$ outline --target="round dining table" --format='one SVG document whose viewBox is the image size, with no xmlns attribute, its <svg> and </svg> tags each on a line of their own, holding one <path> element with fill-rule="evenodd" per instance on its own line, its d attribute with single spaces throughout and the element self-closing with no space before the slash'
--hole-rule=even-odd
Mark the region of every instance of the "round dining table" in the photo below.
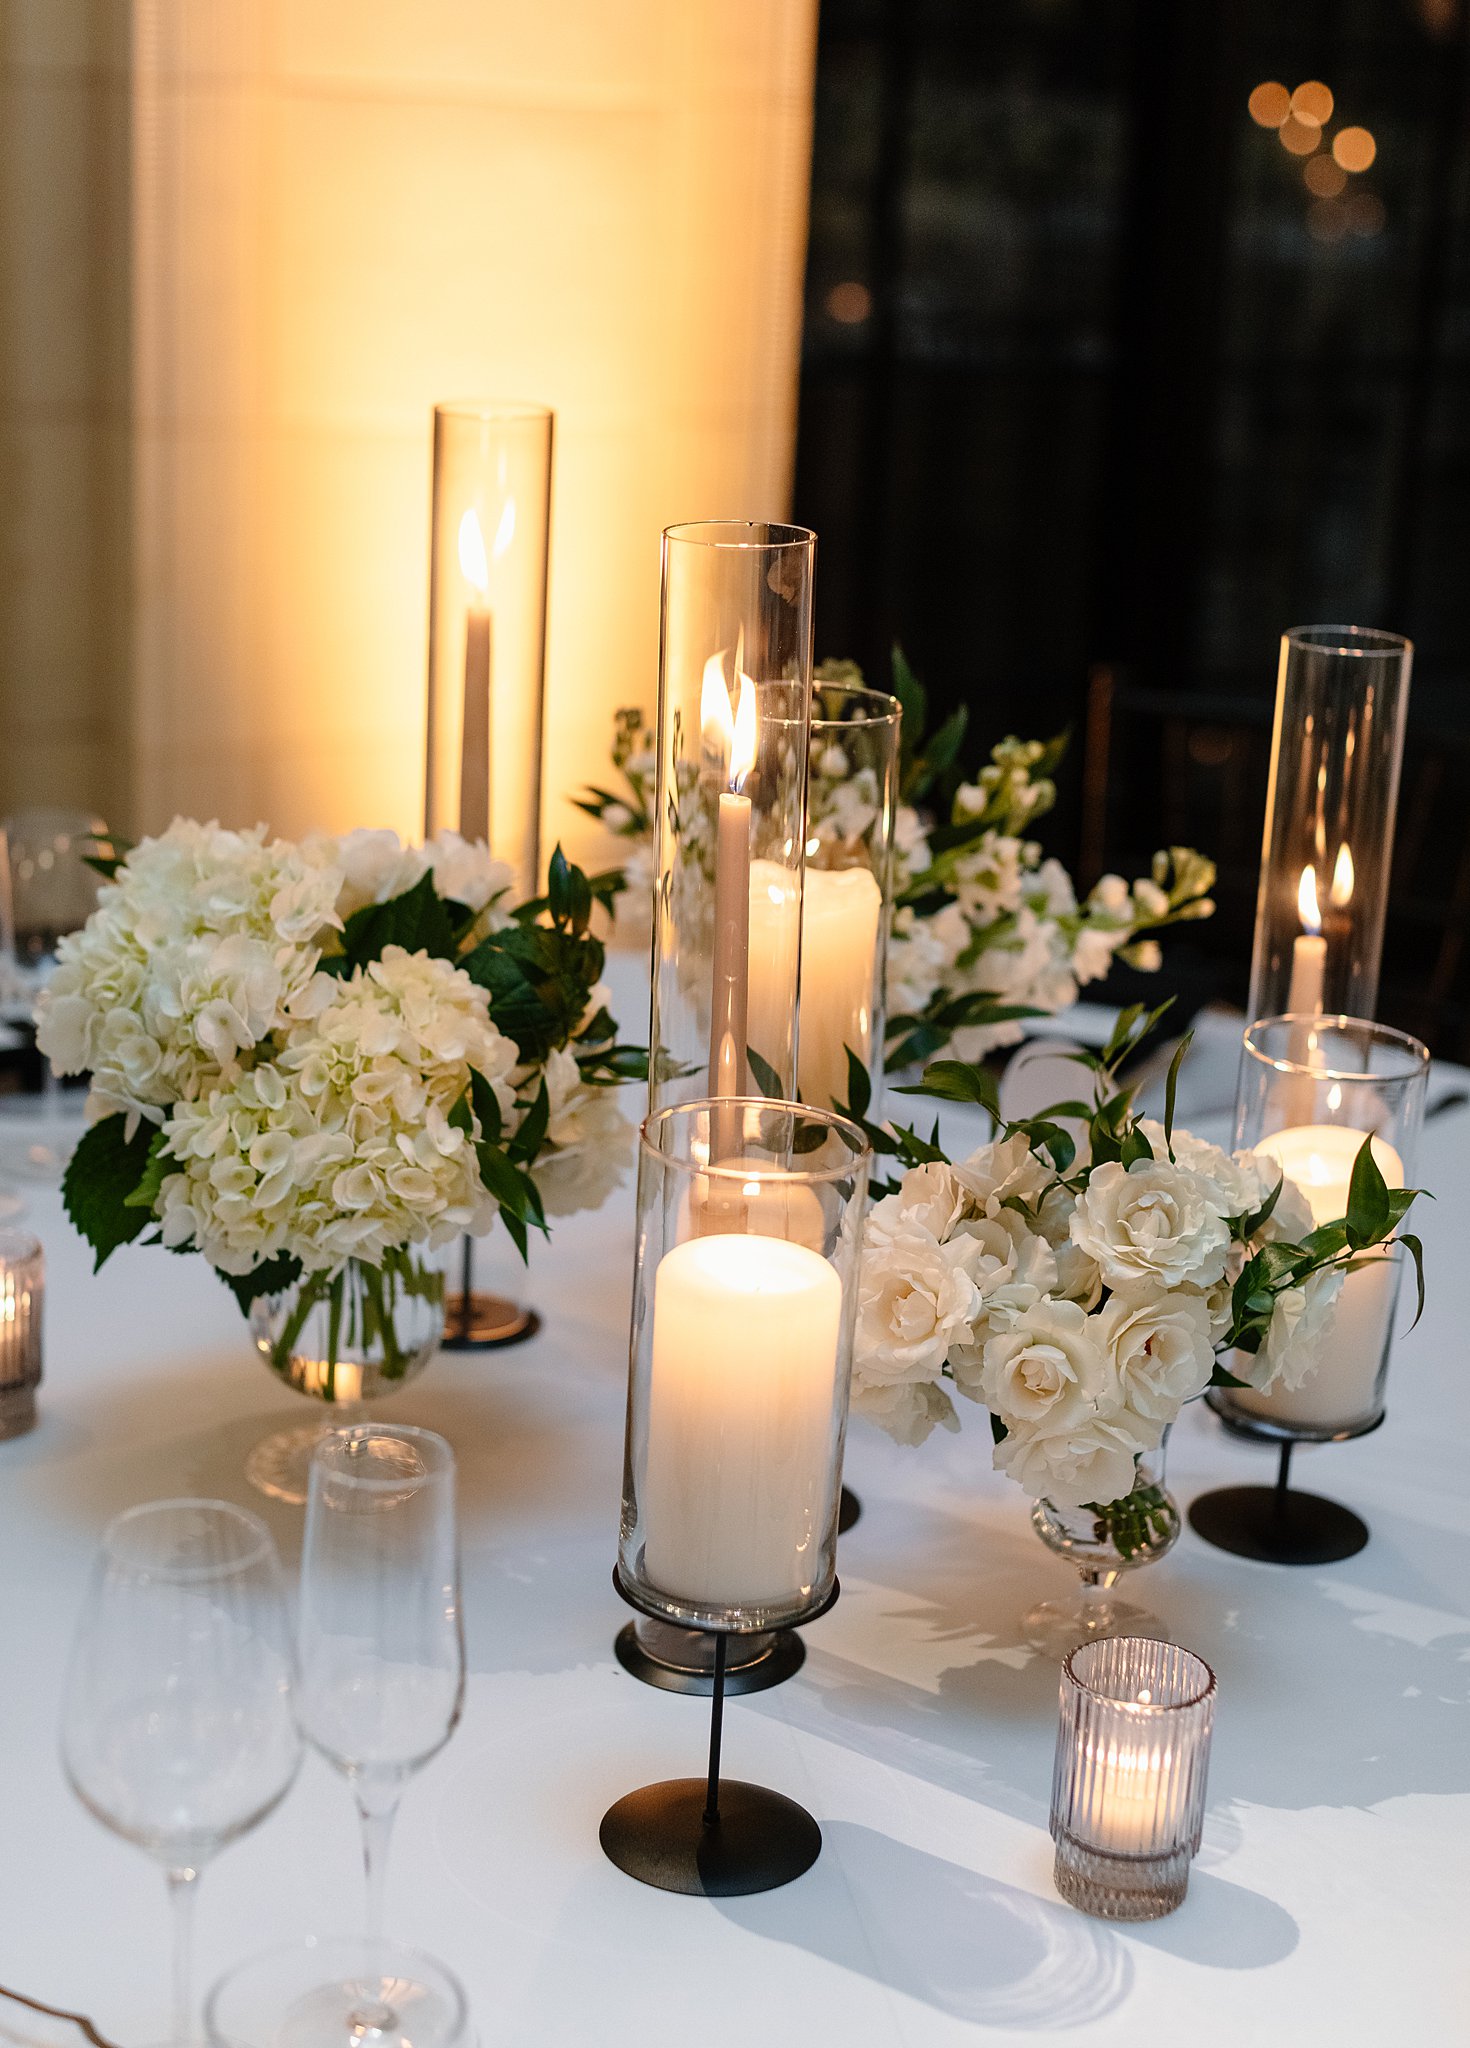
<svg viewBox="0 0 1470 2048">
<path fill-rule="evenodd" d="M 1026 1496 L 993 1469 L 986 1415 L 962 1402 L 964 1430 L 907 1450 L 854 1421 L 845 1468 L 863 1514 L 839 1543 L 840 1600 L 805 1630 L 806 1663 L 787 1683 L 727 1702 L 724 1769 L 797 1798 L 821 1823 L 822 1855 L 798 1881 L 762 1895 L 712 1900 L 645 1889 L 600 1851 L 600 1816 L 629 1789 L 704 1768 L 708 1703 L 639 1684 L 612 1652 L 629 1613 L 614 1593 L 633 1239 L 632 1175 L 601 1210 L 560 1220 L 523 1272 L 502 1236 L 479 1246 L 480 1281 L 531 1300 L 542 1320 L 532 1341 L 492 1352 L 447 1354 L 372 1413 L 442 1431 L 458 1453 L 468 1685 L 459 1731 L 404 1792 L 387 1887 L 390 1932 L 445 1959 L 467 1988 L 480 2048 L 943 2048 L 1061 2036 L 1096 2045 L 1463 2041 L 1470 2004 L 1470 1360 L 1461 1315 L 1470 1302 L 1470 1109 L 1462 1070 L 1436 1066 L 1419 1165 L 1429 1304 L 1416 1330 L 1405 1287 L 1385 1427 L 1357 1441 L 1298 1452 L 1293 1482 L 1351 1504 L 1371 1525 L 1367 1549 L 1328 1567 L 1267 1566 L 1210 1549 L 1191 1530 L 1129 1590 L 1218 1673 L 1218 1699 L 1203 1844 L 1182 1909 L 1149 1925 L 1087 1919 L 1056 1895 L 1047 1827 L 1059 1669 L 1026 1643 L 1020 1616 L 1072 1576 L 1032 1533 Z M 46 1245 L 45 1369 L 35 1430 L 0 1446 L 0 1717 L 0 1986 L 90 2018 L 118 2048 L 159 2040 L 167 2025 L 169 1924 L 161 1872 L 84 1812 L 63 1781 L 56 1733 L 68 1646 L 98 1540 L 109 1516 L 150 1497 L 219 1496 L 262 1513 L 294 1575 L 303 1513 L 253 1494 L 244 1461 L 262 1435 L 310 1412 L 256 1354 L 233 1296 L 198 1258 L 130 1247 L 96 1273 L 53 1188 L 28 1187 L 29 1223 Z M 245 1954 L 310 1933 L 355 1932 L 364 1908 L 356 1819 L 344 1780 L 312 1755 L 280 1808 L 204 1870 L 196 1920 L 200 1987 Z M 1201 1402 L 1173 1430 L 1167 1482 L 1182 1503 L 1219 1485 L 1272 1478 L 1271 1453 L 1231 1439 Z M 1186 1066 L 1180 1118 L 1222 1137 L 1238 1021 L 1216 1020 L 1194 1082 Z M 0 1998 L 0 2040 L 77 2043 L 75 2030 Z M 626 1036 L 641 1036 L 640 963 L 613 960 Z M 951 1148 L 979 1141 L 979 1121 L 945 1111 Z"/>
</svg>

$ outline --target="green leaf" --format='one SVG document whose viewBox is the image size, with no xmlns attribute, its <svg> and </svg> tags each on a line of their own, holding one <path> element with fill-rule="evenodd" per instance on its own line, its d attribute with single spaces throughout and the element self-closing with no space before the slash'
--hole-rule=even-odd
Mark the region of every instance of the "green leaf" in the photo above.
<svg viewBox="0 0 1470 2048">
<path fill-rule="evenodd" d="M 346 975 L 380 958 L 387 947 L 396 945 L 411 953 L 424 952 L 434 957 L 454 960 L 458 944 L 455 923 L 449 906 L 436 890 L 432 871 L 427 871 L 413 888 L 382 904 L 366 905 L 348 917 L 342 936 L 342 954 L 323 960 L 324 969 Z"/>
<path fill-rule="evenodd" d="M 1192 1028 L 1182 1038 L 1171 1061 L 1166 1081 L 1164 1129 L 1171 1164 L 1175 1157 L 1172 1143 L 1175 1114 L 1178 1078 L 1183 1061 L 1192 1043 L 1193 1033 Z"/>
<path fill-rule="evenodd" d="M 1001 1121 L 997 1084 L 994 1076 L 982 1066 L 957 1060 L 940 1060 L 929 1064 L 920 1083 L 898 1088 L 894 1092 L 935 1097 L 945 1100 L 976 1103 L 985 1108 L 997 1123 Z"/>
<path fill-rule="evenodd" d="M 1354 1160 L 1345 1219 L 1350 1243 L 1354 1249 L 1380 1242 L 1392 1227 L 1387 1187 L 1373 1154 L 1371 1135 L 1365 1138 Z"/>
<path fill-rule="evenodd" d="M 921 746 L 927 723 L 927 693 L 909 664 L 899 644 L 894 642 L 891 655 L 892 692 L 902 706 L 904 731 L 916 749 Z"/>
<path fill-rule="evenodd" d="M 761 1094 L 769 1098 L 784 1099 L 785 1092 L 779 1075 L 771 1064 L 752 1047 L 747 1047 L 747 1064 Z"/>
<path fill-rule="evenodd" d="M 1425 1290 L 1422 1242 L 1417 1235 L 1410 1233 L 1400 1233 L 1397 1240 L 1408 1252 L 1413 1263 L 1415 1271 L 1417 1298 L 1415 1316 L 1410 1328 L 1414 1328 L 1421 1317 L 1425 1306 Z"/>
<path fill-rule="evenodd" d="M 528 1165 L 536 1158 L 545 1142 L 549 1123 L 550 1106 L 547 1085 L 543 1078 L 531 1107 L 526 1113 L 508 1148 L 507 1155 L 516 1165 Z"/>
<path fill-rule="evenodd" d="M 1119 1158 L 1126 1171 L 1134 1164 L 1154 1159 L 1153 1148 L 1146 1136 L 1135 1123 L 1129 1127 L 1121 1141 Z"/>
<path fill-rule="evenodd" d="M 303 1268 L 293 1255 L 282 1252 L 274 1255 L 243 1275 L 230 1274 L 214 1268 L 218 1276 L 234 1294 L 243 1313 L 247 1313 L 255 1300 L 260 1297 L 283 1292 L 301 1280 Z"/>
<path fill-rule="evenodd" d="M 1284 1172 L 1270 1194 L 1256 1210 L 1226 1219 L 1233 1237 L 1240 1242 L 1249 1242 L 1271 1217 L 1280 1198 L 1285 1182 Z"/>
<path fill-rule="evenodd" d="M 1076 1144 L 1070 1133 L 1060 1124 L 1051 1120 L 1052 1112 L 1044 1115 L 1010 1124 L 1006 1128 L 1006 1136 L 1016 1131 L 1026 1136 L 1032 1149 L 1048 1151 L 1058 1174 L 1066 1174 L 1076 1158 Z"/>
<path fill-rule="evenodd" d="M 846 1113 L 859 1120 L 865 1118 L 871 1103 L 871 1079 L 865 1064 L 850 1047 L 845 1046 L 848 1083 Z"/>
<path fill-rule="evenodd" d="M 167 1136 L 163 1130 L 154 1128 L 144 1173 L 138 1184 L 126 1198 L 126 1206 L 153 1212 L 165 1178 L 179 1170 L 178 1163 L 166 1152 Z"/>
<path fill-rule="evenodd" d="M 471 1069 L 469 1082 L 471 1102 L 475 1118 L 479 1120 L 482 1141 L 494 1144 L 499 1141 L 503 1127 L 503 1117 L 498 1097 L 488 1079 L 477 1070 Z"/>
<path fill-rule="evenodd" d="M 150 1209 L 129 1205 L 128 1198 L 138 1188 L 147 1171 L 157 1127 L 141 1120 L 131 1139 L 126 1136 L 127 1116 L 119 1112 L 90 1127 L 80 1140 L 64 1173 L 62 1188 L 65 1212 L 96 1254 L 94 1270 L 99 1270 L 113 1251 L 139 1237 L 152 1221 Z"/>
</svg>

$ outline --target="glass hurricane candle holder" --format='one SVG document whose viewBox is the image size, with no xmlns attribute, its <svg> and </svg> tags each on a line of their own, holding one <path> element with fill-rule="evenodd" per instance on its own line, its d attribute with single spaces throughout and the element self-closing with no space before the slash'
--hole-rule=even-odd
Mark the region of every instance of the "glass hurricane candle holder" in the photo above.
<svg viewBox="0 0 1470 2048">
<path fill-rule="evenodd" d="M 1313 1228 L 1345 1216 L 1356 1155 L 1371 1134 L 1374 1158 L 1389 1187 L 1411 1185 L 1425 1105 L 1430 1053 L 1419 1040 L 1389 1027 L 1346 1016 L 1283 1016 L 1257 1020 L 1243 1035 L 1234 1142 L 1266 1153 L 1294 1181 L 1310 1206 Z M 1226 1488 L 1198 1497 L 1190 1509 L 1191 1525 L 1210 1542 L 1239 1554 L 1282 1563 L 1324 1563 L 1352 1555 L 1366 1544 L 1369 1531 L 1359 1516 L 1334 1501 L 1289 1489 L 1290 1454 L 1296 1442 L 1331 1443 L 1366 1434 L 1384 1420 L 1386 1379 L 1403 1258 L 1398 1251 L 1370 1257 L 1344 1280 L 1317 1367 L 1299 1386 L 1213 1388 L 1205 1398 L 1233 1433 L 1280 1446 L 1280 1462 L 1275 1486 Z M 1237 1358 L 1238 1377 L 1248 1377 L 1256 1361 Z"/>
<path fill-rule="evenodd" d="M 1249 1015 L 1320 1014 L 1374 1015 L 1376 1002 L 1412 656 L 1411 642 L 1391 633 L 1351 626 L 1310 626 L 1291 630 L 1282 637 L 1251 979 Z"/>
<path fill-rule="evenodd" d="M 816 686 L 813 706 L 805 872 L 802 903 L 798 1083 L 801 1100 L 824 1108 L 845 1105 L 849 1100 L 848 1049 L 868 1068 L 876 1102 L 882 1083 L 887 942 L 892 913 L 894 826 L 897 806 L 902 709 L 896 697 L 831 682 Z"/>
<path fill-rule="evenodd" d="M 1094 1917 L 1139 1922 L 1164 1916 L 1181 1905 L 1186 1893 L 1190 1866 L 1201 1842 L 1216 1680 L 1205 1660 L 1173 1643 L 1144 1637 L 1113 1637 L 1079 1645 L 1063 1662 L 1049 1830 L 1056 1844 L 1055 1883 L 1063 1899 Z"/>
<path fill-rule="evenodd" d="M 544 405 L 471 400 L 434 407 L 425 836 L 453 829 L 469 840 L 484 841 L 513 870 L 515 900 L 530 898 L 538 889 L 545 636 L 553 415 Z"/>
<path fill-rule="evenodd" d="M 626 1873 L 661 1889 L 713 1896 L 739 1895 L 783 1885 L 808 1868 L 820 1851 L 821 1832 L 809 1813 L 777 1792 L 720 1777 L 723 1704 L 730 1647 L 752 1634 L 816 1617 L 836 1598 L 835 1549 L 863 1217 L 871 1155 L 860 1128 L 841 1117 L 770 1099 L 722 1098 L 666 1107 L 648 1118 L 641 1139 L 622 1522 L 617 1582 L 622 1595 L 646 1617 L 714 1635 L 710 1748 L 707 1776 L 650 1785 L 619 1800 L 602 1819 L 603 1851 Z"/>
<path fill-rule="evenodd" d="M 44 1291 L 44 1257 L 40 1241 L 28 1232 L 0 1227 L 0 1439 L 21 1435 L 35 1425 L 35 1392 L 42 1375 L 42 1318 Z"/>
<path fill-rule="evenodd" d="M 679 1627 L 743 1632 L 773 1629 L 808 1615 L 828 1598 L 834 1581 L 837 1505 L 847 1413 L 859 1246 L 870 1154 L 859 1128 L 837 1115 L 749 1097 L 671 1106 L 648 1117 L 641 1137 L 620 1575 L 642 1608 Z"/>
<path fill-rule="evenodd" d="M 669 527 L 663 536 L 652 1001 L 650 1031 L 650 1106 L 765 1087 L 790 1098 L 796 1089 L 796 1014 L 812 693 L 812 598 L 816 536 L 805 528 L 761 522 L 711 521 Z"/>
</svg>

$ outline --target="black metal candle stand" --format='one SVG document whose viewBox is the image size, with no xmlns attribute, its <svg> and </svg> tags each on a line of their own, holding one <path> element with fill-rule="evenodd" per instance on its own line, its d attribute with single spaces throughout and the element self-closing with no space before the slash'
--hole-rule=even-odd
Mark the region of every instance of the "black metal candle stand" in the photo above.
<svg viewBox="0 0 1470 2048">
<path fill-rule="evenodd" d="M 1360 1428 L 1349 1428 L 1330 1437 L 1298 1439 L 1269 1424 L 1260 1428 L 1224 1413 L 1220 1417 L 1232 1434 L 1273 1445 L 1279 1453 L 1275 1485 L 1224 1487 L 1197 1497 L 1187 1511 L 1194 1532 L 1216 1548 L 1254 1560 L 1285 1565 L 1319 1565 L 1341 1561 L 1357 1554 L 1368 1544 L 1370 1533 L 1367 1523 L 1350 1508 L 1323 1496 L 1291 1489 L 1290 1463 L 1297 1441 L 1344 1441 L 1367 1434 L 1382 1424 L 1382 1415 Z"/>
<path fill-rule="evenodd" d="M 710 1630 L 716 1647 L 708 1687 L 712 1703 L 706 1776 L 661 1782 L 624 1795 L 604 1815 L 598 1836 L 608 1860 L 638 1881 L 666 1891 L 709 1898 L 741 1896 L 777 1888 L 802 1875 L 817 1860 L 823 1839 L 817 1822 L 801 1805 L 770 1789 L 721 1777 L 721 1757 L 728 1648 L 735 1631 Z M 628 1604 L 655 1619 L 663 1618 L 633 1595 L 614 1569 L 614 1587 Z M 835 1580 L 830 1595 L 798 1619 L 798 1624 L 813 1620 L 833 1605 L 839 1590 Z"/>
<path fill-rule="evenodd" d="M 843 1534 L 850 1530 L 859 1520 L 862 1514 L 862 1504 L 858 1496 L 844 1484 L 840 1491 L 838 1525 L 838 1533 Z"/>
<path fill-rule="evenodd" d="M 502 1348 L 525 1341 L 540 1331 L 541 1319 L 535 1311 L 488 1292 L 474 1290 L 472 1283 L 472 1240 L 467 1234 L 463 1240 L 460 1291 L 445 1297 L 445 1329 L 439 1348 L 449 1351 L 473 1351 Z"/>
</svg>

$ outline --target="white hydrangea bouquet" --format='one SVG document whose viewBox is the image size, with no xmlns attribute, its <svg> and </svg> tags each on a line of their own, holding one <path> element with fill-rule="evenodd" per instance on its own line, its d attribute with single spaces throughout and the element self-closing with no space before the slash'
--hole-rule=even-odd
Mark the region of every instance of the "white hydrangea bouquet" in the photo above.
<svg viewBox="0 0 1470 2048">
<path fill-rule="evenodd" d="M 865 1219 L 852 1406 L 903 1443 L 920 1444 L 936 1426 L 960 1428 L 951 1390 L 989 1409 L 996 1465 L 1034 1496 L 1061 1508 L 1088 1509 L 1126 1557 L 1151 1503 L 1133 1495 L 1139 1459 L 1156 1449 L 1184 1404 L 1212 1384 L 1296 1387 L 1317 1368 L 1345 1271 L 1400 1244 L 1414 1260 L 1423 1301 L 1421 1245 L 1399 1227 L 1417 1191 L 1387 1188 L 1366 1141 L 1355 1162 L 1346 1217 L 1315 1227 L 1304 1195 L 1265 1155 L 1227 1152 L 1174 1126 L 1174 1097 L 1187 1037 L 1170 1067 L 1163 1122 L 1138 1117 L 1115 1072 L 1164 1014 L 1131 1007 L 1102 1053 L 1077 1055 L 1095 1073 L 1094 1100 L 1064 1102 L 1032 1120 L 1002 1122 L 993 1077 L 980 1066 L 936 1061 L 909 1093 L 982 1104 L 997 1134 L 958 1163 L 909 1127 L 863 1125 L 875 1147 L 898 1167 Z M 866 1072 L 851 1061 L 852 1108 L 862 1121 L 869 1100 Z"/>
<path fill-rule="evenodd" d="M 1150 875 L 1131 885 L 1118 875 L 1105 875 L 1080 903 L 1067 869 L 1027 834 L 1056 801 L 1053 775 L 1066 747 L 1066 736 L 1046 743 L 1005 738 L 971 780 L 958 767 L 968 714 L 961 706 L 928 738 L 928 695 L 895 647 L 892 688 L 903 708 L 901 788 L 895 823 L 894 908 L 887 949 L 887 1067 L 892 1072 L 950 1050 L 969 1061 L 1020 1039 L 1024 1018 L 1057 1012 L 1076 1000 L 1081 987 L 1105 977 L 1115 957 L 1149 972 L 1161 964 L 1156 934 L 1170 926 L 1211 916 L 1215 865 L 1192 849 L 1177 846 L 1155 854 Z M 619 789 L 590 787 L 574 800 L 626 844 L 625 880 L 633 901 L 648 900 L 652 888 L 656 770 L 652 735 L 637 708 L 617 712 L 611 760 Z M 810 827 L 815 837 L 851 838 L 866 828 L 878 797 L 870 769 L 853 769 L 843 748 L 814 738 L 809 788 Z M 854 662 L 834 661 L 819 666 L 816 680 L 862 686 L 862 672 Z"/>
<path fill-rule="evenodd" d="M 317 1302 L 329 1304 L 334 1341 L 345 1311 L 383 1338 L 391 1378 L 393 1310 L 400 1296 L 443 1295 L 443 1280 L 426 1255 L 501 1218 L 522 1255 L 548 1214 L 598 1202 L 618 1180 L 631 1148 L 612 1085 L 645 1070 L 643 1053 L 619 1045 L 599 981 L 604 949 L 589 931 L 595 886 L 556 851 L 545 898 L 509 908 L 510 870 L 454 834 L 417 849 L 382 831 L 289 841 L 182 820 L 100 867 L 107 877 L 85 928 L 60 940 L 57 971 L 38 1001 L 38 1041 L 58 1073 L 89 1075 L 88 1126 L 64 1177 L 66 1209 L 102 1264 L 114 1250 L 143 1236 L 176 1252 L 199 1251 L 232 1287 L 246 1312 L 257 1298 L 298 1286 L 297 1327 Z"/>
</svg>

